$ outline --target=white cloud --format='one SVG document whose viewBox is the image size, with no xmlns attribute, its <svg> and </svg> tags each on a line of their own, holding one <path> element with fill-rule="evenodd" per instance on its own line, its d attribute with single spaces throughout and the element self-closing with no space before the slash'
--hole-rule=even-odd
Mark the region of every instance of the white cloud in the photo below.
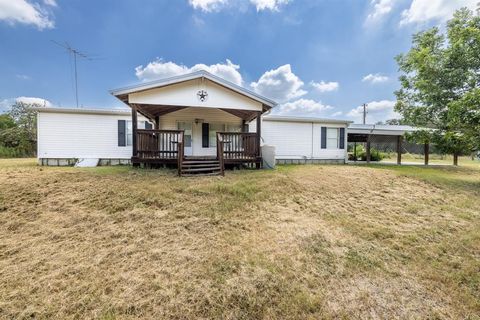
<svg viewBox="0 0 480 320">
<path fill-rule="evenodd" d="M 310 116 L 318 116 L 325 112 L 324 111 L 332 109 L 332 107 L 316 101 L 309 99 L 299 99 L 294 101 L 285 103 L 279 106 L 274 109 L 273 113 L 280 115 Z"/>
<path fill-rule="evenodd" d="M 339 83 L 337 82 L 326 82 L 322 81 L 318 83 L 313 81 L 309 83 L 312 86 L 317 90 L 320 92 L 327 92 L 334 91 L 338 90 L 339 86 Z"/>
<path fill-rule="evenodd" d="M 251 86 L 255 92 L 280 102 L 284 102 L 301 96 L 307 93 L 305 90 L 301 89 L 304 84 L 303 81 L 292 72 L 289 63 L 274 70 L 267 71 L 261 76 L 257 82 L 252 82 Z"/>
<path fill-rule="evenodd" d="M 390 119 L 400 118 L 400 115 L 394 111 L 394 108 L 396 101 L 388 100 L 383 100 L 379 101 L 374 101 L 367 103 L 367 123 L 371 124 L 380 121 L 384 121 Z M 363 105 L 353 109 L 348 112 L 346 115 L 356 122 L 361 123 L 363 118 Z"/>
<path fill-rule="evenodd" d="M 388 82 L 389 78 L 378 73 L 374 74 L 369 74 L 363 77 L 362 82 L 369 82 L 373 84 L 386 82 L 387 80 Z"/>
<path fill-rule="evenodd" d="M 141 65 L 135 68 L 136 76 L 143 81 L 148 81 L 157 79 L 166 78 L 178 75 L 185 74 L 201 70 L 207 71 L 222 78 L 232 82 L 238 85 L 243 85 L 243 80 L 239 70 L 240 66 L 234 64 L 229 60 L 227 58 L 226 63 L 219 63 L 211 65 L 197 64 L 191 67 L 188 67 L 182 64 L 177 64 L 171 61 L 167 62 L 166 63 L 159 59 L 149 63 L 145 67 Z"/>
<path fill-rule="evenodd" d="M 25 0 L 0 0 L 0 19 L 12 25 L 17 23 L 34 25 L 41 30 L 54 28 L 54 22 L 45 6 L 43 6 L 38 3 L 32 3 Z M 54 1 L 47 1 L 49 6 L 53 6 Z"/>
<path fill-rule="evenodd" d="M 477 6 L 478 0 L 413 0 L 409 8 L 403 11 L 402 15 L 402 19 L 400 23 L 402 25 L 413 23 L 424 23 L 431 20 L 441 21 L 445 21 L 451 18 L 454 12 L 461 7 L 467 7 L 473 10 L 475 10 Z"/>
<path fill-rule="evenodd" d="M 57 7 L 57 4 L 55 0 L 43 0 L 44 4 L 49 6 L 56 7 Z"/>
<path fill-rule="evenodd" d="M 195 9 L 199 9 L 205 12 L 208 12 L 217 11 L 223 6 L 227 4 L 228 0 L 189 0 L 189 4 Z"/>
<path fill-rule="evenodd" d="M 0 113 L 8 111 L 15 102 L 22 102 L 28 104 L 35 104 L 41 106 L 49 107 L 53 107 L 54 106 L 51 102 L 47 100 L 42 98 L 32 97 L 27 97 L 21 96 L 23 97 L 12 98 L 0 100 Z"/>
<path fill-rule="evenodd" d="M 243 2 L 236 2 L 232 0 L 189 0 L 189 4 L 195 9 L 198 9 L 205 12 L 214 12 L 233 4 L 239 5 L 243 5 Z M 250 0 L 250 3 L 255 6 L 257 11 L 269 10 L 274 11 L 279 11 L 280 7 L 290 2 L 292 0 Z"/>
<path fill-rule="evenodd" d="M 27 104 L 35 104 L 40 106 L 51 107 L 54 105 L 49 101 L 45 99 L 36 97 L 30 97 L 20 96 L 22 97 L 18 97 L 14 100 L 17 102 L 21 102 Z"/>
<path fill-rule="evenodd" d="M 18 79 L 25 80 L 30 80 L 31 78 L 30 76 L 23 74 L 18 74 L 14 76 Z"/>
<path fill-rule="evenodd" d="M 250 2 L 256 6 L 256 10 L 259 11 L 265 10 L 278 11 L 280 6 L 286 4 L 291 1 L 289 0 L 250 0 Z"/>
<path fill-rule="evenodd" d="M 331 117 L 337 117 L 344 114 L 343 113 L 342 111 L 338 111 L 333 113 L 332 112 Z"/>
<path fill-rule="evenodd" d="M 371 12 L 368 14 L 366 22 L 368 23 L 372 23 L 380 20 L 383 18 L 392 11 L 394 5 L 396 0 L 371 0 L 371 4 L 372 8 Z"/>
</svg>

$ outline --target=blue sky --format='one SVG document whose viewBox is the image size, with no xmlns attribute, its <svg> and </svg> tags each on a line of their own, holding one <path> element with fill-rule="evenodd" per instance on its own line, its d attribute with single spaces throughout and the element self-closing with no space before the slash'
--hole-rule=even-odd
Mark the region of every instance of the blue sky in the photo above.
<svg viewBox="0 0 480 320">
<path fill-rule="evenodd" d="M 90 108 L 120 108 L 123 104 L 109 95 L 108 90 L 148 80 L 204 69 L 278 101 L 280 105 L 275 112 L 279 114 L 344 118 L 360 121 L 359 105 L 369 103 L 369 123 L 393 118 L 394 92 L 398 87 L 395 56 L 409 49 L 412 34 L 427 27 L 444 23 L 458 7 L 464 6 L 475 8 L 477 0 L 163 0 L 107 0 L 103 1 L 71 0 L 0 0 L 0 109 L 4 110 L 16 99 L 44 104 L 65 107 L 75 107 L 72 59 L 63 49 L 52 42 L 68 43 L 94 59 L 78 61 L 80 105 Z"/>
</svg>

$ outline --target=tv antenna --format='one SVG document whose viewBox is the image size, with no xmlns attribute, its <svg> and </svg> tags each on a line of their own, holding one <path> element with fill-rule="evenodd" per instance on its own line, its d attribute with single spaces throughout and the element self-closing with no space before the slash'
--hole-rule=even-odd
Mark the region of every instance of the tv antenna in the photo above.
<svg viewBox="0 0 480 320">
<path fill-rule="evenodd" d="M 361 106 L 363 106 L 363 124 L 366 124 L 366 116 L 368 112 L 367 111 L 367 106 L 369 106 L 365 103 Z"/>
<path fill-rule="evenodd" d="M 78 109 L 79 105 L 78 94 L 78 84 L 77 65 L 77 57 L 82 58 L 88 60 L 92 60 L 87 54 L 83 53 L 76 49 L 72 47 L 66 42 L 64 44 L 51 40 L 53 43 L 67 50 L 67 52 L 73 56 L 74 62 L 74 72 L 75 94 L 76 106 Z"/>
</svg>

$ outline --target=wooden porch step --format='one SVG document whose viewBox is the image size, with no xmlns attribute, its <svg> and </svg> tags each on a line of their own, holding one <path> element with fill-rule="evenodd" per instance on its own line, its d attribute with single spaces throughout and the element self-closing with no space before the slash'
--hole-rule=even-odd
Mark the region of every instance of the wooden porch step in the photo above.
<svg viewBox="0 0 480 320">
<path fill-rule="evenodd" d="M 217 163 L 199 164 L 184 164 L 183 163 L 182 168 L 201 168 L 214 167 L 218 167 L 220 165 L 217 161 Z"/>
<path fill-rule="evenodd" d="M 222 175 L 222 169 L 219 160 L 215 158 L 209 157 L 202 158 L 200 157 L 186 157 L 182 162 L 180 172 L 181 176 L 207 176 Z"/>
<path fill-rule="evenodd" d="M 190 174 L 186 173 L 188 174 L 182 174 L 182 177 L 191 177 L 208 176 L 216 176 L 220 175 L 220 172 L 213 172 L 209 173 L 202 173 Z"/>
<path fill-rule="evenodd" d="M 206 172 L 217 171 L 221 171 L 221 168 L 218 166 L 214 167 L 210 167 L 196 168 L 183 168 L 182 166 L 182 173 L 195 172 Z"/>
<path fill-rule="evenodd" d="M 190 165 L 207 164 L 219 164 L 219 161 L 217 160 L 185 160 L 181 163 L 184 165 Z"/>
</svg>

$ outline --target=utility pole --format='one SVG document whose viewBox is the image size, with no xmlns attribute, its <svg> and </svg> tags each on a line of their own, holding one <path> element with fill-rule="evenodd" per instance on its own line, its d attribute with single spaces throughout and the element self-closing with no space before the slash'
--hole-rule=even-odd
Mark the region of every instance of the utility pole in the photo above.
<svg viewBox="0 0 480 320">
<path fill-rule="evenodd" d="M 366 119 L 367 109 L 367 105 L 365 102 L 363 105 L 363 124 L 366 124 Z"/>
<path fill-rule="evenodd" d="M 78 85 L 77 64 L 77 56 L 88 60 L 93 60 L 85 54 L 72 47 L 66 42 L 63 44 L 59 43 L 55 41 L 51 40 L 52 42 L 61 47 L 67 50 L 68 53 L 73 55 L 74 63 L 74 73 L 75 93 L 76 107 L 78 108 L 79 106 L 78 89 Z"/>
</svg>

